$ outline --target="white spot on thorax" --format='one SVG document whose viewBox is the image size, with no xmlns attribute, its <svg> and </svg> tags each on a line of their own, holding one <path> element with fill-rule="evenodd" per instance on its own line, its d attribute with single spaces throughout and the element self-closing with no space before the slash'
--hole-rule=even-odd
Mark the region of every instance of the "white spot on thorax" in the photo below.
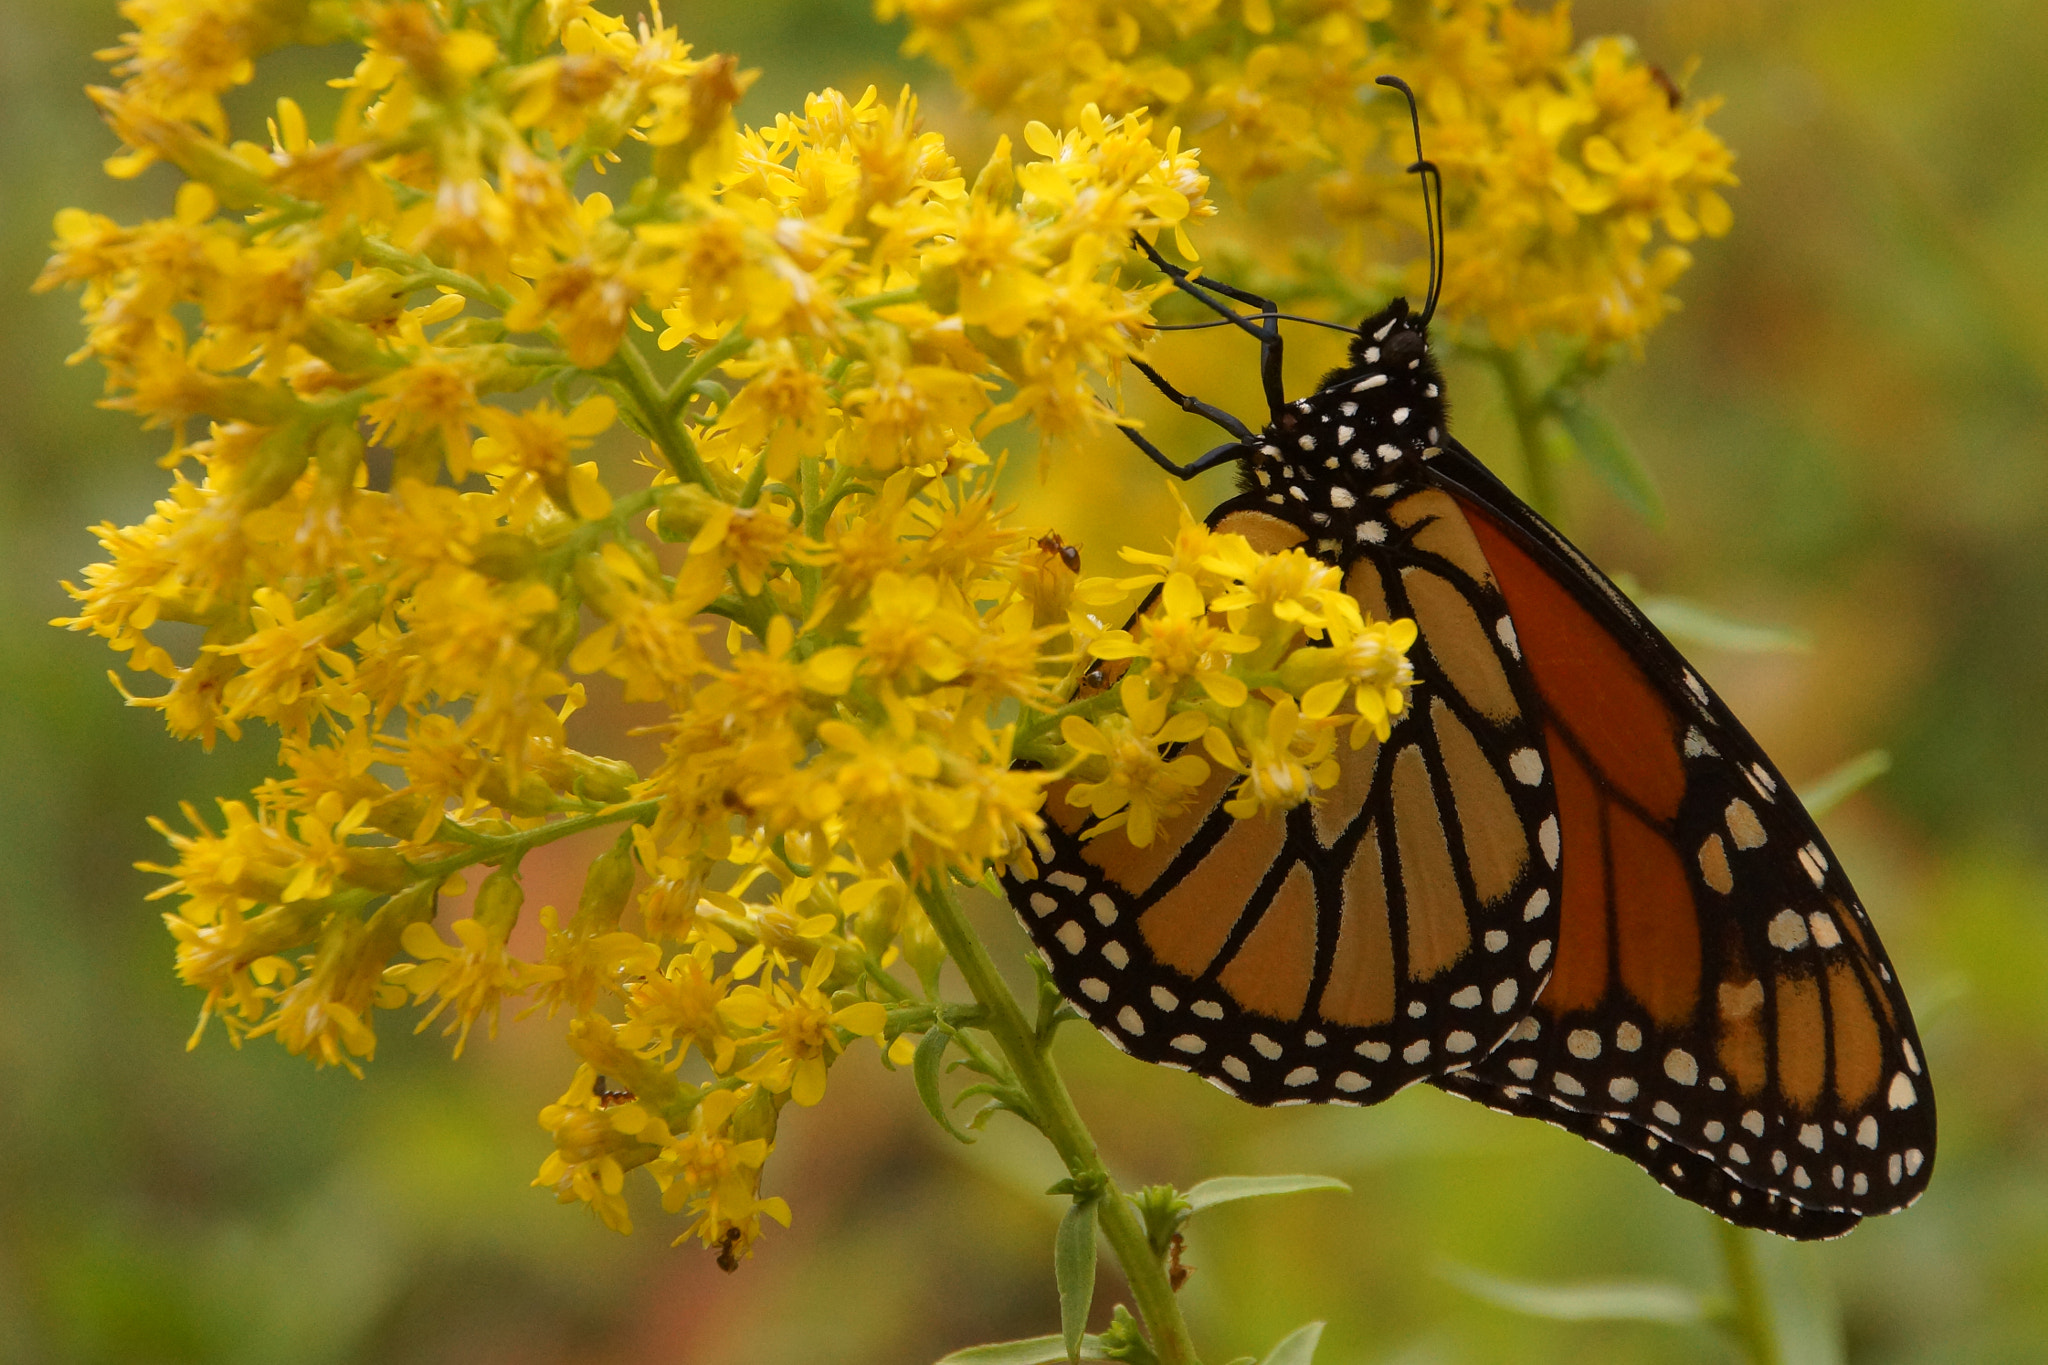
<svg viewBox="0 0 2048 1365">
<path fill-rule="evenodd" d="M 1410 408 L 1402 407 L 1394 410 L 1391 416 L 1392 422 L 1397 425 L 1405 423 L 1410 414 Z"/>
<path fill-rule="evenodd" d="M 1356 393 L 1385 385 L 1388 381 L 1388 377 L 1383 374 L 1375 374 L 1353 385 L 1350 391 Z"/>
<path fill-rule="evenodd" d="M 1331 506 L 1342 509 L 1347 509 L 1356 505 L 1356 499 L 1353 493 L 1347 489 L 1339 486 L 1330 488 L 1329 501 Z"/>
</svg>

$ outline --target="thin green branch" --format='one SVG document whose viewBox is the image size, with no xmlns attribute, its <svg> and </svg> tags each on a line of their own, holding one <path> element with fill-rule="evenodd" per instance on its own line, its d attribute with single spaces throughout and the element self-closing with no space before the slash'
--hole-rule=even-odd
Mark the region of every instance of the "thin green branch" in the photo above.
<svg viewBox="0 0 2048 1365">
<path fill-rule="evenodd" d="M 502 288 L 484 283 L 466 274 L 438 266 L 424 256 L 405 251 L 379 238 L 365 237 L 359 249 L 360 258 L 369 263 L 399 272 L 437 286 L 445 287 L 468 298 L 485 303 L 504 311 L 513 306 L 512 296 Z"/>
<path fill-rule="evenodd" d="M 867 296 L 850 301 L 844 305 L 845 311 L 857 315 L 865 315 L 881 308 L 920 301 L 923 296 L 920 289 L 915 286 Z"/>
<path fill-rule="evenodd" d="M 1560 511 L 1550 458 L 1542 432 L 1545 408 L 1542 396 L 1535 392 L 1518 353 L 1505 348 L 1490 348 L 1477 353 L 1488 360 L 1495 370 L 1514 424 L 1524 464 L 1530 506 L 1546 519 L 1554 523 L 1558 520 Z"/>
<path fill-rule="evenodd" d="M 686 404 L 701 380 L 724 361 L 748 349 L 753 340 L 745 334 L 743 318 L 716 342 L 694 356 L 689 364 L 663 394 L 664 410 L 673 417 Z"/>
<path fill-rule="evenodd" d="M 612 361 L 597 373 L 617 386 L 632 408 L 639 425 L 657 446 L 679 479 L 717 492 L 709 472 L 700 459 L 693 440 L 670 413 L 664 391 L 655 378 L 644 355 L 631 340 L 623 341 Z"/>
<path fill-rule="evenodd" d="M 1111 1179 L 1097 1147 L 1050 1056 L 977 935 L 968 924 L 949 886 L 940 878 L 929 878 L 917 888 L 920 902 L 957 969 L 988 1016 L 981 1025 L 997 1042 L 1021 1091 L 1028 1097 L 1036 1124 L 1054 1146 L 1077 1186 L 1101 1189 L 1099 1224 L 1122 1268 L 1161 1365 L 1198 1365 L 1198 1358 L 1161 1257 L 1150 1244 L 1136 1210 Z"/>
<path fill-rule="evenodd" d="M 1725 1325 L 1741 1346 L 1751 1365 L 1784 1365 L 1773 1322 L 1770 1307 L 1755 1260 L 1753 1234 L 1744 1229 L 1716 1218 L 1714 1223 L 1732 1302 Z"/>
<path fill-rule="evenodd" d="M 482 863 L 495 863 L 522 856 L 530 850 L 586 830 L 623 822 L 638 823 L 653 816 L 659 809 L 660 799 L 649 799 L 614 806 L 542 825 L 536 828 L 499 836 L 477 835 L 477 831 L 465 831 L 475 837 L 467 851 L 416 867 L 421 880 L 444 878 L 467 867 Z"/>
</svg>

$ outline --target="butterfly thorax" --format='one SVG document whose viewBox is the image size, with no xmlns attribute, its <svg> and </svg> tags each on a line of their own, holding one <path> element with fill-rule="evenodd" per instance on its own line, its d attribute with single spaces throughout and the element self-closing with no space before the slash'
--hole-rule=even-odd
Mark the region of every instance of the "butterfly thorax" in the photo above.
<svg viewBox="0 0 2048 1365">
<path fill-rule="evenodd" d="M 1386 504 L 1411 489 L 1423 462 L 1436 454 L 1442 440 L 1446 413 L 1440 376 L 1428 350 L 1426 329 L 1401 298 L 1360 324 L 1346 364 L 1325 375 L 1313 394 L 1287 405 L 1251 444 L 1240 466 L 1241 487 L 1311 534 L 1311 549 L 1323 558 L 1342 559 L 1387 539 Z"/>
</svg>

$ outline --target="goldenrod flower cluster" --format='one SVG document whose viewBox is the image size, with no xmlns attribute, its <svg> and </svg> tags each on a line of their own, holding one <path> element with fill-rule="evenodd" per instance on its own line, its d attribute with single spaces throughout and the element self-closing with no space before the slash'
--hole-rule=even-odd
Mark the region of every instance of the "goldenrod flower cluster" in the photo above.
<svg viewBox="0 0 2048 1365">
<path fill-rule="evenodd" d="M 1134 846 L 1151 844 L 1160 820 L 1179 813 L 1213 772 L 1194 744 L 1214 763 L 1240 776 L 1227 809 L 1240 818 L 1280 813 L 1337 784 L 1339 749 L 1386 739 L 1413 682 L 1406 652 L 1418 637 L 1414 621 L 1367 621 L 1336 567 L 1296 550 L 1261 554 L 1241 535 L 1214 532 L 1183 509 L 1181 529 L 1167 555 L 1125 549 L 1123 557 L 1150 570 L 1128 579 L 1085 579 L 1076 591 L 1081 602 L 1116 603 L 1133 589 L 1156 589 L 1151 605 L 1125 629 L 1094 631 L 1080 625 L 1086 655 L 1119 668 L 1114 711 L 1100 723 L 1088 717 L 1085 703 L 1061 718 L 1062 735 L 1079 758 L 1065 799 L 1097 817 L 1090 838 L 1121 828 Z"/>
<path fill-rule="evenodd" d="M 1364 622 L 1327 567 L 1189 527 L 1156 573 L 1083 593 L 1062 545 L 1007 518 L 980 438 L 1000 424 L 1029 419 L 1049 445 L 1109 418 L 1101 393 L 1148 336 L 1158 277 L 1140 273 L 1132 234 L 1178 242 L 1212 210 L 1195 153 L 1139 111 L 1088 107 L 1004 141 L 970 180 L 911 100 L 823 91 L 766 127 L 740 128 L 731 110 L 751 78 L 730 56 L 696 53 L 656 9 L 632 24 L 580 0 L 126 0 L 118 86 L 93 92 L 124 149 L 107 164 L 116 176 L 168 161 L 184 175 L 170 216 L 133 225 L 66 209 L 42 286 L 77 285 L 110 403 L 166 430 L 170 489 L 139 525 L 105 526 L 67 626 L 101 636 L 152 684 L 129 695 L 186 739 L 274 732 L 281 776 L 167 837 L 177 968 L 234 1042 L 267 1034 L 319 1063 L 356 1069 L 376 1051 L 378 1012 L 413 1006 L 462 1046 L 508 1004 L 564 1020 L 578 1070 L 540 1120 L 555 1142 L 536 1182 L 626 1228 L 625 1174 L 641 1167 L 728 1267 L 787 1206 L 760 1190 L 782 1105 L 819 1103 L 834 1060 L 869 1039 L 899 1066 L 934 1019 L 941 948 L 916 891 L 1030 857 L 1047 785 L 1069 772 L 1139 840 L 1207 761 L 1240 771 L 1239 808 L 1266 811 L 1313 797 L 1346 724 L 1380 733 L 1401 702 L 1411 627 Z M 329 128 L 283 98 L 258 140 L 235 139 L 222 103 L 276 46 L 344 42 L 361 51 Z M 519 862 L 540 845 L 596 828 L 616 831 L 572 908 L 526 907 Z M 585 687 L 598 678 L 638 711 L 663 756 L 645 773 L 584 738 Z M 1131 630 L 1109 630 L 1089 607 L 1158 584 L 1159 608 Z M 1078 686 L 1100 659 L 1129 670 L 1118 688 Z"/>
<path fill-rule="evenodd" d="M 1423 101 L 1428 155 L 1443 171 L 1448 233 L 1442 310 L 1506 345 L 1546 336 L 1591 349 L 1638 342 L 1674 305 L 1668 290 L 1691 263 L 1685 243 L 1726 232 L 1732 217 L 1719 189 L 1734 183 L 1729 149 L 1704 125 L 1718 101 L 1685 102 L 1673 82 L 1617 37 L 1575 46 L 1567 4 L 1539 11 L 1505 0 L 877 0 L 880 14 L 910 19 L 909 49 L 936 57 L 982 105 L 1001 114 L 1063 120 L 1085 105 L 1115 114 L 1146 107 L 1202 143 L 1205 169 L 1236 199 L 1264 205 L 1265 235 L 1288 249 L 1265 251 L 1263 264 L 1298 289 L 1356 306 L 1355 284 L 1388 255 L 1384 244 L 1419 227 L 1406 105 L 1373 81 L 1388 71 L 1406 78 Z M 1335 270 L 1303 270 L 1301 212 L 1311 201 L 1322 210 Z M 1251 191 L 1279 179 L 1254 201 Z"/>
</svg>

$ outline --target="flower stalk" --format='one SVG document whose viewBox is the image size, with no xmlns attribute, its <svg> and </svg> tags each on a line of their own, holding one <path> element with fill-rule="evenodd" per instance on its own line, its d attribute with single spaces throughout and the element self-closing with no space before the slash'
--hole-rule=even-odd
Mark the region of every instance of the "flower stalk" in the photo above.
<svg viewBox="0 0 2048 1365">
<path fill-rule="evenodd" d="M 1198 1365 L 1198 1358 L 1176 1295 L 1169 1282 L 1165 1258 L 1152 1246 L 1137 1212 L 1111 1176 L 1050 1054 L 1051 1037 L 1042 1035 L 1028 1019 L 945 882 L 932 877 L 918 887 L 918 899 L 977 1003 L 987 1012 L 978 1025 L 995 1039 L 1017 1084 L 1031 1103 L 1031 1119 L 1058 1153 L 1076 1187 L 1102 1190 L 1097 1206 L 1098 1225 L 1118 1261 L 1161 1365 Z"/>
</svg>

